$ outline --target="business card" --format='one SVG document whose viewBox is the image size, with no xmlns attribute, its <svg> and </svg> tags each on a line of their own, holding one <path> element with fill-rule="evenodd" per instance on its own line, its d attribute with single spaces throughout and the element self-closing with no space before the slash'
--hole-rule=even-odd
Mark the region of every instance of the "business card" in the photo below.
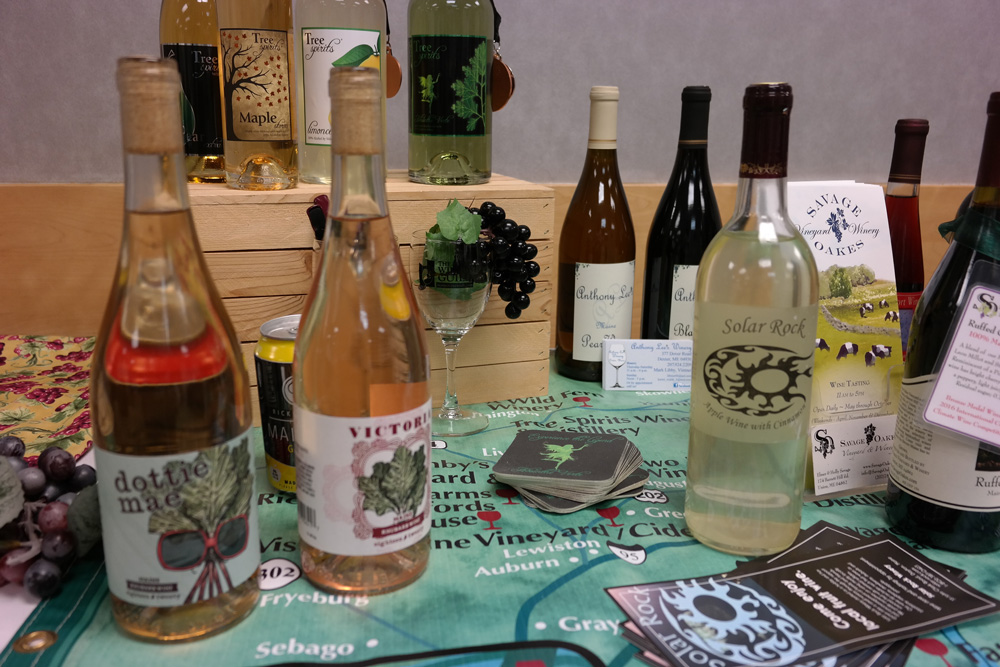
<svg viewBox="0 0 1000 667">
<path fill-rule="evenodd" d="M 605 341 L 603 347 L 603 365 L 602 384 L 604 390 L 690 391 L 692 366 L 692 339 L 662 340 L 618 339 Z"/>
</svg>

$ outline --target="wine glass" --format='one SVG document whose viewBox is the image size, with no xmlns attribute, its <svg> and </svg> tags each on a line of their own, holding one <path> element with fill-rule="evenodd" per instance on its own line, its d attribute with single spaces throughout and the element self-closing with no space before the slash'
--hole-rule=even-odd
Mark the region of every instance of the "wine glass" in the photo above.
<svg viewBox="0 0 1000 667">
<path fill-rule="evenodd" d="M 488 418 L 481 413 L 459 406 L 454 375 L 458 347 L 462 338 L 475 324 L 484 310 L 491 288 L 492 267 L 488 242 L 465 243 L 460 240 L 428 239 L 425 232 L 416 232 L 412 239 L 410 257 L 410 276 L 414 283 L 414 294 L 424 318 L 441 338 L 444 346 L 446 365 L 445 395 L 442 405 L 432 417 L 432 434 L 440 436 L 461 436 L 480 432 L 488 426 Z"/>
</svg>

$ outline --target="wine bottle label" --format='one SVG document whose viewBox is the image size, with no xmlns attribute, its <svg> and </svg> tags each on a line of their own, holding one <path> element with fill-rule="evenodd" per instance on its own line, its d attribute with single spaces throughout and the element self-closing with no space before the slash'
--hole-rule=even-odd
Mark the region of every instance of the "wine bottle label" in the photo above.
<svg viewBox="0 0 1000 667">
<path fill-rule="evenodd" d="M 292 139 L 292 128 L 287 33 L 281 30 L 226 28 L 220 30 L 222 54 L 223 98 L 226 117 L 227 141 L 287 141 Z"/>
<path fill-rule="evenodd" d="M 411 35 L 410 40 L 410 133 L 417 135 L 454 136 L 485 136 L 490 112 L 489 79 L 490 49 L 486 38 L 481 36 L 449 35 Z"/>
<path fill-rule="evenodd" d="M 635 261 L 621 263 L 601 264 L 575 263 L 573 338 L 573 359 L 578 361 L 601 362 L 603 341 L 611 339 L 629 339 L 631 335 L 631 322 Z"/>
<path fill-rule="evenodd" d="M 984 512 L 1000 511 L 1000 449 L 965 436 L 928 425 L 922 418 L 937 380 L 936 374 L 903 379 L 898 407 L 897 422 L 889 473 L 893 483 L 913 496 L 935 504 L 960 510 Z"/>
<path fill-rule="evenodd" d="M 401 413 L 367 418 L 345 418 L 318 414 L 296 405 L 294 408 L 299 536 L 312 547 L 328 553 L 356 556 L 370 556 L 394 552 L 413 545 L 427 535 L 430 529 L 430 400 L 424 406 Z"/>
<path fill-rule="evenodd" d="M 381 71 L 381 31 L 375 30 L 340 28 L 311 28 L 305 27 L 300 30 L 300 48 L 298 57 L 303 61 L 302 93 L 305 139 L 306 144 L 329 146 L 331 133 L 329 81 L 331 67 L 369 67 Z"/>
<path fill-rule="evenodd" d="M 215 45 L 199 44 L 162 44 L 162 57 L 174 59 L 177 63 L 183 88 L 182 103 L 182 120 L 185 143 L 185 154 L 201 156 L 210 155 L 221 155 L 223 151 L 221 104 L 219 89 L 218 49 Z"/>
<path fill-rule="evenodd" d="M 670 324 L 669 335 L 670 339 L 689 339 L 693 337 L 695 289 L 698 265 L 675 264 L 672 277 L 671 292 Z"/>
<path fill-rule="evenodd" d="M 234 439 L 202 451 L 158 456 L 124 455 L 96 447 L 95 455 L 101 481 L 98 487 L 105 557 L 110 591 L 123 601 L 140 606 L 171 607 L 208 600 L 235 588 L 254 575 L 260 562 L 256 500 L 254 496 L 254 468 L 252 438 L 249 430 Z"/>
<path fill-rule="evenodd" d="M 692 427 L 714 437 L 758 443 L 777 442 L 805 437 L 809 419 L 817 313 L 816 307 L 770 308 L 697 302 L 695 308 L 695 329 L 699 332 L 693 352 L 691 408 L 690 415 Z"/>
</svg>

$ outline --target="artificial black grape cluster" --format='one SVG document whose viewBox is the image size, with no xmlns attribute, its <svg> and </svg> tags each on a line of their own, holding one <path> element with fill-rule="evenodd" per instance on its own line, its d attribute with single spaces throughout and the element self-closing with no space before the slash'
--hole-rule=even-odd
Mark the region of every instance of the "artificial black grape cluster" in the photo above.
<svg viewBox="0 0 1000 667">
<path fill-rule="evenodd" d="M 506 302 L 505 314 L 508 319 L 517 319 L 525 309 L 529 308 L 531 301 L 529 295 L 536 289 L 535 278 L 540 272 L 540 266 L 534 259 L 537 255 L 538 250 L 536 246 L 527 242 L 531 235 L 530 228 L 506 217 L 504 209 L 492 202 L 486 201 L 478 207 L 468 207 L 469 212 L 480 215 L 482 222 L 482 230 L 489 240 L 479 242 L 488 245 L 494 259 L 492 280 L 501 299 Z"/>
<path fill-rule="evenodd" d="M 22 585 L 30 593 L 42 598 L 48 598 L 58 592 L 67 569 L 78 555 L 80 542 L 70 527 L 69 515 L 71 506 L 79 493 L 96 483 L 96 472 L 92 466 L 84 464 L 78 465 L 73 455 L 58 446 L 47 447 L 38 458 L 36 466 L 31 466 L 25 459 L 25 444 L 19 437 L 7 435 L 0 438 L 0 456 L 5 456 L 17 474 L 24 496 L 23 509 L 18 517 L 0 529 L 0 586 L 7 582 Z"/>
</svg>

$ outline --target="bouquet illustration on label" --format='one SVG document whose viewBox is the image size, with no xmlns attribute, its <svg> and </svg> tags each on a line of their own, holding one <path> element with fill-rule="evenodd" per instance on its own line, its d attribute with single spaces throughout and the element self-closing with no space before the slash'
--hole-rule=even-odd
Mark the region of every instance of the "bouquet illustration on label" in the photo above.
<svg viewBox="0 0 1000 667">
<path fill-rule="evenodd" d="M 359 539 L 380 539 L 404 532 L 422 523 L 424 503 L 427 497 L 428 485 L 425 448 L 429 439 L 426 427 L 405 436 L 389 440 L 379 438 L 356 443 L 353 449 L 354 459 L 352 470 L 357 487 L 352 514 L 355 537 Z M 384 520 L 375 521 L 372 514 Z"/>
<path fill-rule="evenodd" d="M 253 484 L 248 437 L 243 437 L 236 447 L 219 446 L 203 451 L 192 461 L 173 461 L 164 466 L 163 475 L 165 479 L 191 480 L 178 487 L 170 486 L 158 490 L 152 485 L 143 492 L 143 499 L 148 508 L 155 505 L 160 507 L 149 516 L 148 532 L 160 535 L 157 545 L 157 555 L 160 565 L 167 570 L 181 571 L 203 566 L 199 577 L 185 599 L 185 604 L 213 598 L 235 587 L 225 563 L 243 553 L 248 545 L 250 506 Z"/>
</svg>

